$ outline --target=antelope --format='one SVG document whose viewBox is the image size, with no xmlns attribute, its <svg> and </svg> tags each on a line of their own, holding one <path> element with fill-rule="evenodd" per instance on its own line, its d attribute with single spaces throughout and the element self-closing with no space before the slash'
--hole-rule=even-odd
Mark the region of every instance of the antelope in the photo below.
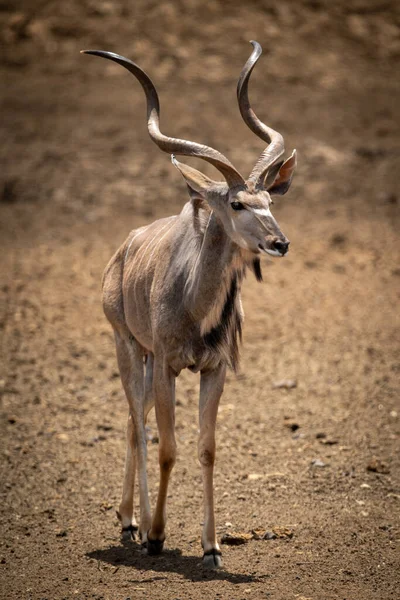
<svg viewBox="0 0 400 600">
<path fill-rule="evenodd" d="M 243 318 L 240 290 L 246 269 L 251 269 L 258 280 L 262 280 L 260 254 L 282 257 L 288 252 L 289 242 L 270 211 L 271 195 L 287 193 L 296 165 L 296 151 L 284 162 L 284 143 L 282 135 L 260 121 L 251 108 L 248 97 L 248 84 L 251 73 L 262 52 L 261 46 L 252 40 L 253 50 L 239 77 L 237 95 L 241 116 L 249 128 L 267 144 L 246 181 L 224 155 L 209 146 L 164 135 L 159 128 L 160 106 L 157 91 L 150 78 L 137 64 L 117 54 L 98 50 L 81 51 L 108 59 L 123 66 L 134 75 L 143 88 L 147 103 L 147 122 L 149 135 L 161 150 L 171 154 L 171 160 L 186 182 L 190 198 L 180 214 L 161 219 L 132 231 L 106 267 L 102 282 L 104 312 L 114 331 L 118 364 L 123 387 L 128 401 L 127 448 L 122 498 L 117 515 L 121 522 L 123 539 L 135 539 L 136 531 L 149 556 L 161 553 L 165 539 L 167 489 L 172 469 L 176 460 L 175 421 L 175 379 L 185 367 L 200 375 L 198 459 L 201 465 L 204 497 L 204 523 L 202 532 L 203 566 L 217 569 L 222 563 L 220 548 L 217 541 L 214 512 L 213 478 L 216 444 L 215 439 L 216 419 L 227 368 L 237 369 Z M 146 469 L 147 452 L 145 424 L 149 412 L 154 405 L 159 437 L 159 488 L 155 509 L 151 515 Z M 194 168 L 177 161 L 176 155 L 200 158 L 212 164 L 223 175 L 224 181 L 215 181 Z M 134 482 L 137 470 L 140 504 L 140 520 L 138 526 L 133 513 Z"/>
</svg>

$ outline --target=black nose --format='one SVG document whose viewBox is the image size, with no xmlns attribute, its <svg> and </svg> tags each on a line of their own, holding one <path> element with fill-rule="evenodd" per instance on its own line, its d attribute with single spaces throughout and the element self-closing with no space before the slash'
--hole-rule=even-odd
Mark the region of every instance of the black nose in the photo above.
<svg viewBox="0 0 400 600">
<path fill-rule="evenodd" d="M 290 242 L 288 241 L 282 241 L 278 240 L 273 243 L 273 249 L 277 250 L 279 252 L 283 255 L 284 255 L 287 253 L 289 246 Z"/>
</svg>

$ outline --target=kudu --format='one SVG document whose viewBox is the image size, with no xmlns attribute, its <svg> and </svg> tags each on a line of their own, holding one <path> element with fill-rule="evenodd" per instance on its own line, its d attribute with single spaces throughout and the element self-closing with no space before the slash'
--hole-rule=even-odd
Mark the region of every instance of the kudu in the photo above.
<svg viewBox="0 0 400 600">
<path fill-rule="evenodd" d="M 285 161 L 283 137 L 258 119 L 249 104 L 248 84 L 251 73 L 262 51 L 258 42 L 252 42 L 253 50 L 240 75 L 237 88 L 238 103 L 243 120 L 253 132 L 268 143 L 246 181 L 222 154 L 210 147 L 193 142 L 164 136 L 159 129 L 160 106 L 155 86 L 143 70 L 130 60 L 111 52 L 88 50 L 83 52 L 109 59 L 123 66 L 135 76 L 146 94 L 148 130 L 151 138 L 164 152 L 172 153 L 172 161 L 188 185 L 190 200 L 179 215 L 165 218 L 133 231 L 108 264 L 103 277 L 103 305 L 105 314 L 114 329 L 119 370 L 129 406 L 126 463 L 122 498 L 118 514 L 125 537 L 133 537 L 137 529 L 142 543 L 151 555 L 161 553 L 165 537 L 167 487 L 176 456 L 175 425 L 175 379 L 184 367 L 201 374 L 200 386 L 198 458 L 201 464 L 204 493 L 203 565 L 213 568 L 221 566 L 221 553 L 216 537 L 213 492 L 216 418 L 227 366 L 235 369 L 238 362 L 238 348 L 243 318 L 240 290 L 246 268 L 250 266 L 258 280 L 262 279 L 259 255 L 285 256 L 289 243 L 270 211 L 271 194 L 283 194 L 288 190 L 296 164 L 296 152 Z M 146 418 L 154 404 L 159 435 L 160 484 L 154 513 L 151 517 L 146 472 Z M 178 162 L 174 155 L 192 156 L 206 160 L 220 171 L 226 181 L 215 181 L 193 168 Z M 132 512 L 135 470 L 139 476 L 140 520 L 138 528 Z"/>
</svg>

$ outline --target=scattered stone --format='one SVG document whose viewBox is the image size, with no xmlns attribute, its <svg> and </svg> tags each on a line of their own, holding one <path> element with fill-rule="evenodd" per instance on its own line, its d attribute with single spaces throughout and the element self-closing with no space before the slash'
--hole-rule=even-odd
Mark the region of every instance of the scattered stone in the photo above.
<svg viewBox="0 0 400 600">
<path fill-rule="evenodd" d="M 327 464 L 322 461 L 322 460 L 318 458 L 311 460 L 311 466 L 318 468 L 323 468 L 327 466 Z"/>
<path fill-rule="evenodd" d="M 248 475 L 247 479 L 250 480 L 257 480 L 265 478 L 263 474 L 256 473 L 252 473 Z"/>
<path fill-rule="evenodd" d="M 291 539 L 294 535 L 294 530 L 290 528 L 281 526 L 276 526 L 271 529 L 273 530 L 266 531 L 262 537 L 254 537 L 254 539 L 262 539 L 266 540 L 281 539 Z"/>
<path fill-rule="evenodd" d="M 234 546 L 242 545 L 250 541 L 253 537 L 253 535 L 249 533 L 225 533 L 221 538 L 221 544 L 231 545 Z"/>
<path fill-rule="evenodd" d="M 12 416 L 9 416 L 7 419 L 8 423 L 11 424 L 15 424 L 17 421 L 16 417 Z"/>
<path fill-rule="evenodd" d="M 113 428 L 113 426 L 108 424 L 98 424 L 97 427 L 98 430 L 101 430 L 107 432 L 107 431 L 111 431 Z"/>
<path fill-rule="evenodd" d="M 284 417 L 284 426 L 288 428 L 293 432 L 297 431 L 300 427 L 296 420 L 292 419 L 289 417 Z"/>
<path fill-rule="evenodd" d="M 316 434 L 316 439 L 325 439 L 327 437 L 326 433 L 322 432 L 320 432 Z"/>
<path fill-rule="evenodd" d="M 338 444 L 338 440 L 330 438 L 323 438 L 325 439 L 320 439 L 320 443 L 324 445 L 334 445 Z"/>
<path fill-rule="evenodd" d="M 386 463 L 375 457 L 373 457 L 368 464 L 366 468 L 368 472 L 369 471 L 374 472 L 382 474 L 389 474 L 390 472 L 389 466 Z"/>
<path fill-rule="evenodd" d="M 67 530 L 60 530 L 56 532 L 56 537 L 67 537 L 68 535 L 68 534 Z"/>
<path fill-rule="evenodd" d="M 272 389 L 292 389 L 297 387 L 297 380 L 293 379 L 282 379 L 284 380 L 274 381 L 272 385 Z"/>
<path fill-rule="evenodd" d="M 281 526 L 276 526 L 272 528 L 272 532 L 276 535 L 277 538 L 282 539 L 291 539 L 294 535 L 294 530 L 290 528 Z"/>
<path fill-rule="evenodd" d="M 266 534 L 267 532 L 263 529 L 253 529 L 252 531 L 253 539 L 258 540 L 262 540 Z"/>
</svg>

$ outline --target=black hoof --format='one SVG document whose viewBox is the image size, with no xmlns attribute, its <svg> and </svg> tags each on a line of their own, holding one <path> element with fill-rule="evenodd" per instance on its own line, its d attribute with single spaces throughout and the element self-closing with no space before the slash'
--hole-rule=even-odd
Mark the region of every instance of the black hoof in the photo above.
<svg viewBox="0 0 400 600">
<path fill-rule="evenodd" d="M 122 541 L 129 541 L 134 540 L 136 539 L 136 535 L 135 535 L 138 530 L 138 526 L 130 524 L 132 525 L 122 528 L 121 535 Z"/>
<path fill-rule="evenodd" d="M 215 549 L 211 549 L 203 554 L 203 567 L 210 569 L 219 569 L 222 565 L 222 554 L 220 550 Z"/>
<path fill-rule="evenodd" d="M 151 540 L 148 536 L 147 539 L 147 554 L 153 556 L 158 555 L 162 553 L 164 542 L 164 540 Z"/>
</svg>

